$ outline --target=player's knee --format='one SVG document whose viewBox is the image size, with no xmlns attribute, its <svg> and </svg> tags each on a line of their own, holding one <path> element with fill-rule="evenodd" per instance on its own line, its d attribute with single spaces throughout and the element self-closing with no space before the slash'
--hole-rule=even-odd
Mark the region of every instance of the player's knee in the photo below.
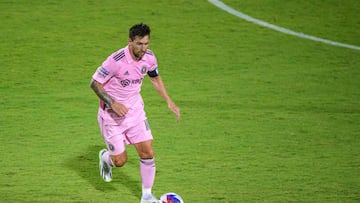
<svg viewBox="0 0 360 203">
<path fill-rule="evenodd" d="M 120 167 L 124 166 L 127 161 L 127 156 L 116 156 L 114 160 L 113 161 L 113 162 L 116 167 Z"/>
<path fill-rule="evenodd" d="M 152 149 L 150 150 L 140 152 L 140 158 L 145 159 L 150 159 L 154 157 L 154 152 Z"/>
</svg>

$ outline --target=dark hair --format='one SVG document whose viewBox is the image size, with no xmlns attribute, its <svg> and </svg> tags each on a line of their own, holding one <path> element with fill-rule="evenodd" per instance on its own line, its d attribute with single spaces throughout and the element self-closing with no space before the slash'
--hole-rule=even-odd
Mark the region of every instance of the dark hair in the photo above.
<svg viewBox="0 0 360 203">
<path fill-rule="evenodd" d="M 150 27 L 148 25 L 141 23 L 137 24 L 136 24 L 132 26 L 129 30 L 129 38 L 132 40 L 134 40 L 136 35 L 137 36 L 144 37 L 144 36 L 149 35 L 150 38 Z"/>
</svg>

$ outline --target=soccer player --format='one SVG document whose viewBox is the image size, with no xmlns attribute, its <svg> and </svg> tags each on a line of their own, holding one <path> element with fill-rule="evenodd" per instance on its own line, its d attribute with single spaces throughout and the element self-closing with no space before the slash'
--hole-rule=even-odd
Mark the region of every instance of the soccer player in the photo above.
<svg viewBox="0 0 360 203">
<path fill-rule="evenodd" d="M 148 25 L 142 23 L 132 26 L 129 30 L 129 36 L 127 45 L 109 56 L 96 71 L 92 77 L 90 86 L 100 99 L 100 106 L 98 112 L 98 121 L 101 133 L 105 142 L 107 149 L 102 149 L 99 153 L 99 166 L 100 174 L 106 183 L 112 181 L 112 167 L 122 167 L 127 161 L 126 145 L 130 144 L 135 146 L 140 159 L 140 172 L 142 184 L 142 192 L 141 203 L 157 203 L 158 201 L 152 192 L 155 176 L 155 164 L 154 153 L 152 143 L 153 138 L 145 113 L 143 100 L 140 91 L 144 76 L 148 75 L 154 88 L 166 102 L 169 108 L 175 115 L 178 121 L 180 118 L 180 110 L 169 96 L 162 80 L 159 74 L 157 61 L 153 52 L 148 49 L 150 38 L 150 29 Z"/>
</svg>

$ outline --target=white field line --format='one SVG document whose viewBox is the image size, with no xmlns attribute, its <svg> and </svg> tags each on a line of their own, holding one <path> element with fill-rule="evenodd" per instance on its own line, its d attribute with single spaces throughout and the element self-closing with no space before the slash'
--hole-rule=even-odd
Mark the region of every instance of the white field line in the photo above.
<svg viewBox="0 0 360 203">
<path fill-rule="evenodd" d="M 221 9 L 227 12 L 240 18 L 258 25 L 271 29 L 287 34 L 296 36 L 297 37 L 303 38 L 332 45 L 356 50 L 360 50 L 360 47 L 358 46 L 347 44 L 337 42 L 312 36 L 302 33 L 297 32 L 272 24 L 257 19 L 240 12 L 225 4 L 218 0 L 207 0 L 211 3 Z"/>
</svg>

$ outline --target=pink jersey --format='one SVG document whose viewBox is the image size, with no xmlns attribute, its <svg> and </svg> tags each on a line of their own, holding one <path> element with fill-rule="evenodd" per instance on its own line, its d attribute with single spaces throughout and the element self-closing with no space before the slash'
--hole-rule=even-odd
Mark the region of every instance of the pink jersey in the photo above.
<svg viewBox="0 0 360 203">
<path fill-rule="evenodd" d="M 110 121 L 114 121 L 119 124 L 124 124 L 131 128 L 131 123 L 144 121 L 145 117 L 144 106 L 142 98 L 140 94 L 143 79 L 148 73 L 157 74 L 157 60 L 153 53 L 149 49 L 140 61 L 133 60 L 129 51 L 129 47 L 127 46 L 111 54 L 96 71 L 92 78 L 102 84 L 109 95 L 116 101 L 125 105 L 129 110 L 125 117 L 120 117 L 110 110 L 104 111 L 100 107 L 99 115 L 102 115 L 103 119 Z"/>
</svg>

